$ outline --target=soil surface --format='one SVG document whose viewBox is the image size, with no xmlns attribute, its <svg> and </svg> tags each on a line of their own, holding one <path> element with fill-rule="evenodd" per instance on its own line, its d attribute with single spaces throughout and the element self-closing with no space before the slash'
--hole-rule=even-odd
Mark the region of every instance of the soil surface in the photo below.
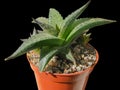
<svg viewBox="0 0 120 90">
<path fill-rule="evenodd" d="M 65 74 L 70 73 L 72 73 L 84 70 L 93 65 L 94 65 L 94 64 L 96 60 L 96 50 L 90 45 L 89 45 L 86 47 L 85 47 L 81 45 L 76 45 L 75 47 L 74 45 L 73 51 L 73 55 L 76 61 L 76 64 L 75 64 L 69 60 L 62 58 L 61 57 L 57 55 L 52 57 L 52 58 L 48 64 L 45 68 L 44 71 L 52 73 L 67 73 Z M 38 66 L 39 60 L 40 55 L 36 52 L 33 50 L 32 50 L 27 53 L 27 54 L 29 58 L 30 61 L 37 66 Z"/>
</svg>

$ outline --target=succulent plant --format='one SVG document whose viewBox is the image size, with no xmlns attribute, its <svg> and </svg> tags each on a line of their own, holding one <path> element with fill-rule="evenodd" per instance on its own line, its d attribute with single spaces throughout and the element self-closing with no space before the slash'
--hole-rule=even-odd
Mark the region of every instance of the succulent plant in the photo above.
<svg viewBox="0 0 120 90">
<path fill-rule="evenodd" d="M 46 66 L 53 56 L 57 54 L 62 56 L 65 57 L 70 60 L 74 63 L 76 63 L 74 58 L 72 54 L 71 45 L 76 41 L 80 41 L 78 42 L 84 45 L 84 46 L 88 44 L 88 43 L 91 39 L 90 37 L 91 33 L 87 33 L 90 29 L 95 27 L 98 26 L 115 22 L 115 20 L 111 20 L 102 18 L 81 18 L 79 17 L 89 5 L 90 1 L 88 1 L 88 2 L 78 9 L 73 12 L 64 19 L 63 18 L 59 12 L 56 9 L 52 8 L 49 9 L 49 14 L 48 18 L 44 17 L 39 17 L 35 19 L 33 19 L 32 23 L 38 24 L 41 28 L 43 30 L 37 30 L 34 28 L 33 34 L 27 39 L 22 40 L 23 42 L 20 46 L 13 54 L 6 58 L 4 59 L 7 60 L 13 59 L 26 53 L 30 51 L 31 50 L 36 49 L 40 50 L 39 69 L 41 71 L 43 71 Z"/>
</svg>

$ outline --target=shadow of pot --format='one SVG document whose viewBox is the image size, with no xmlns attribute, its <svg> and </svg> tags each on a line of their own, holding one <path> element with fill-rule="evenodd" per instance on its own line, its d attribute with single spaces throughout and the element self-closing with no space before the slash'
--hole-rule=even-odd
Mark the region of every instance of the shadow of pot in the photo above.
<svg viewBox="0 0 120 90">
<path fill-rule="evenodd" d="M 55 74 L 44 72 L 40 72 L 37 66 L 36 66 L 30 62 L 28 55 L 27 56 L 28 61 L 29 61 L 31 69 L 35 72 L 34 73 L 36 80 L 38 88 L 38 90 L 85 90 L 86 85 L 90 74 L 93 70 L 95 66 L 98 62 L 99 58 L 98 52 L 96 49 L 96 60 L 95 64 L 88 68 L 83 71 L 73 73 L 69 74 Z"/>
</svg>

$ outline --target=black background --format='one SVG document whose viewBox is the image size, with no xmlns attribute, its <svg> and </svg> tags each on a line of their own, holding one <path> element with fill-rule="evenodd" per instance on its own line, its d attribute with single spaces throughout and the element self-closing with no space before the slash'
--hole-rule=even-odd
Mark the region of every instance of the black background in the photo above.
<svg viewBox="0 0 120 90">
<path fill-rule="evenodd" d="M 33 0 L 25 2 L 26 1 L 16 1 L 12 2 L 6 1 L 0 3 L 0 23 L 1 21 L 0 28 L 0 80 L 0 90 L 19 90 L 17 89 L 24 90 L 37 90 L 37 88 L 35 80 L 34 75 L 26 59 L 25 55 L 19 57 L 13 60 L 5 62 L 4 58 L 8 56 L 16 50 L 21 43 L 20 39 L 27 38 L 32 31 L 34 26 L 35 25 L 31 24 L 32 17 L 35 18 L 41 16 L 47 17 L 49 9 L 50 8 L 56 8 L 61 13 L 63 17 L 65 17 L 72 12 L 80 7 L 88 1 L 88 0 L 47 0 L 31 1 Z M 90 30 L 91 33 L 92 31 L 92 39 L 90 42 L 98 51 L 100 56 L 99 61 L 94 70 L 91 74 L 89 80 L 87 84 L 86 90 L 119 90 L 120 88 L 118 84 L 119 84 L 120 75 L 119 72 L 120 72 L 119 68 L 120 64 L 119 65 L 120 60 L 119 56 L 120 44 L 119 45 L 120 39 L 120 25 L 119 20 L 120 22 L 119 8 L 120 8 L 118 0 L 91 0 L 91 3 L 81 16 L 82 17 L 100 17 L 110 19 L 117 20 L 117 23 L 110 24 L 104 26 L 96 27 Z"/>
</svg>

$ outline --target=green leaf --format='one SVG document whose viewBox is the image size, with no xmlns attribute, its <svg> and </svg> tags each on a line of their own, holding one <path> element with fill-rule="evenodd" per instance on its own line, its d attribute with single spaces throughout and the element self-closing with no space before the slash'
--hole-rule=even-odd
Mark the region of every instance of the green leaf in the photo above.
<svg viewBox="0 0 120 90">
<path fill-rule="evenodd" d="M 36 20 L 35 22 L 34 19 L 33 19 L 32 23 L 36 23 L 37 20 L 37 22 L 42 22 L 48 24 L 48 18 L 43 17 L 39 17 L 35 19 Z"/>
<path fill-rule="evenodd" d="M 63 18 L 59 12 L 55 9 L 54 8 L 50 8 L 49 13 L 49 24 L 55 28 L 56 28 L 56 25 L 60 28 L 62 21 L 63 23 Z"/>
<path fill-rule="evenodd" d="M 39 68 L 40 71 L 43 71 L 45 67 L 51 59 L 59 50 L 59 48 L 54 48 L 50 47 L 52 48 L 48 47 L 45 47 L 41 49 L 41 53 L 40 57 Z"/>
<path fill-rule="evenodd" d="M 56 36 L 58 33 L 57 29 L 56 29 L 52 26 L 48 24 L 48 20 L 46 18 L 40 17 L 36 19 L 33 19 L 33 23 L 35 23 L 39 25 L 43 30 L 44 31 L 48 33 Z"/>
<path fill-rule="evenodd" d="M 72 31 L 77 25 L 85 21 L 91 19 L 89 18 L 79 18 L 81 19 L 77 19 L 69 26 L 68 30 L 69 28 L 69 31 Z M 70 33 L 71 32 L 69 32 L 69 33 Z"/>
<path fill-rule="evenodd" d="M 75 20 L 76 19 L 77 19 L 88 6 L 90 2 L 89 0 L 87 3 L 80 8 L 75 11 L 66 17 L 62 25 L 61 26 L 60 30 L 61 30 L 59 34 L 59 37 L 65 39 L 66 39 L 66 38 L 71 31 L 68 31 L 70 30 L 66 28 L 69 28 L 70 24 L 71 26 L 72 24 Z"/>
<path fill-rule="evenodd" d="M 66 58 L 71 61 L 76 65 L 76 61 L 72 54 L 72 51 L 69 49 L 68 53 L 66 54 Z"/>
<path fill-rule="evenodd" d="M 82 45 L 85 46 L 89 43 L 88 42 L 93 38 L 90 38 L 91 34 L 92 33 L 88 33 L 88 35 L 85 31 L 85 33 L 81 34 L 79 38 L 77 39 L 77 43 Z"/>
<path fill-rule="evenodd" d="M 24 40 L 26 41 L 22 43 L 22 44 L 12 55 L 5 59 L 6 60 L 13 59 L 19 56 L 24 54 L 29 51 L 33 49 L 40 48 L 44 46 L 54 46 L 52 47 L 56 46 L 60 46 L 63 42 L 63 40 L 58 38 L 59 37 L 56 37 L 52 35 L 42 32 L 40 32 L 40 33 L 33 36 L 32 36 L 26 40 Z"/>
<path fill-rule="evenodd" d="M 115 22 L 115 21 L 101 18 L 89 18 L 91 19 L 87 19 L 75 27 L 68 36 L 66 40 L 67 44 L 69 44 L 83 33 L 87 30 L 92 28 L 98 26 L 111 23 Z"/>
</svg>

